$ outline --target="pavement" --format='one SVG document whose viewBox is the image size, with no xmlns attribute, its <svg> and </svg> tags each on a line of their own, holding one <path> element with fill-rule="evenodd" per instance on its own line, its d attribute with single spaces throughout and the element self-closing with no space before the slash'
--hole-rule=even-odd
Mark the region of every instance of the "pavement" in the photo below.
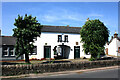
<svg viewBox="0 0 120 80">
<path fill-rule="evenodd" d="M 40 77 L 44 77 L 50 75 L 48 76 L 55 75 L 61 75 L 65 74 L 63 75 L 67 74 L 80 73 L 93 71 L 102 70 L 111 69 L 115 69 L 119 67 L 117 66 L 109 66 L 111 67 L 106 67 L 96 68 L 88 69 L 78 70 L 68 71 L 54 72 L 45 73 L 31 74 L 26 74 L 13 76 L 0 76 L 0 78 L 23 78 L 27 77 L 32 78 Z"/>
</svg>

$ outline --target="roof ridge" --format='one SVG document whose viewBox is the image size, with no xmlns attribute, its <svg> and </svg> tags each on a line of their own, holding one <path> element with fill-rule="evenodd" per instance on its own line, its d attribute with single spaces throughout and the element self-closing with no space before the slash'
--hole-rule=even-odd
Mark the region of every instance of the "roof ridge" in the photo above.
<svg viewBox="0 0 120 80">
<path fill-rule="evenodd" d="M 80 28 L 82 27 L 78 27 L 68 26 L 70 27 L 66 26 L 59 26 L 47 25 L 43 25 L 44 28 L 44 26 L 47 27 L 63 27 L 74 28 Z"/>
</svg>

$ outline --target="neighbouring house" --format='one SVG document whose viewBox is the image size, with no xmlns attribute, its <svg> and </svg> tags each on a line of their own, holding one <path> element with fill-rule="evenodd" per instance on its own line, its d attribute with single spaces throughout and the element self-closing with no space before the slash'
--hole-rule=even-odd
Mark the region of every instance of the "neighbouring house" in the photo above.
<svg viewBox="0 0 120 80">
<path fill-rule="evenodd" d="M 0 62 L 2 60 L 2 56 L 1 58 L 2 52 L 2 39 L 0 36 Z M 0 35 L 1 37 L 1 28 L 0 30 Z"/>
<path fill-rule="evenodd" d="M 111 56 L 117 56 L 115 57 L 120 56 L 120 38 L 119 38 L 117 33 L 115 32 L 114 36 L 112 36 L 110 41 L 106 43 L 108 44 L 105 45 L 105 51 L 106 55 Z"/>
<path fill-rule="evenodd" d="M 0 37 L 2 40 L 2 44 L 0 44 L 1 48 L 2 52 L 1 50 L 2 54 L 0 57 L 2 60 L 16 60 L 15 51 L 14 45 L 16 44 L 16 38 L 11 36 L 0 36 Z M 22 56 L 17 59 L 20 60 L 18 59 L 23 59 L 23 58 Z"/>
<path fill-rule="evenodd" d="M 1 33 L 0 36 L 0 53 L 3 53 L 1 54 L 0 55 L 0 60 L 16 60 L 15 54 L 15 50 L 14 46 L 16 43 L 16 38 L 11 36 L 1 36 Z M 21 57 L 17 58 L 19 59 L 23 59 L 22 55 Z M 0 29 L 0 31 L 1 31 L 1 30 Z"/>
</svg>

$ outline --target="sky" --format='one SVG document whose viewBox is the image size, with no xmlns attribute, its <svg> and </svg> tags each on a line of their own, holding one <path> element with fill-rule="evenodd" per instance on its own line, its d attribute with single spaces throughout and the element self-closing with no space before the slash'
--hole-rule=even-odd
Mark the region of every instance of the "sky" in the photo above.
<svg viewBox="0 0 120 80">
<path fill-rule="evenodd" d="M 98 19 L 105 24 L 105 26 L 109 29 L 110 33 L 110 38 L 116 32 L 114 31 L 118 32 L 118 2 L 2 2 L 2 35 L 11 36 L 13 33 L 12 29 L 13 29 L 16 27 L 14 26 L 15 18 L 19 17 L 18 16 L 18 14 L 22 16 L 26 15 L 24 14 L 32 15 L 34 18 L 36 15 L 38 22 L 42 24 L 41 25 L 66 26 L 68 25 L 74 27 L 82 27 L 85 23 L 86 19 L 89 18 L 91 20 Z"/>
</svg>

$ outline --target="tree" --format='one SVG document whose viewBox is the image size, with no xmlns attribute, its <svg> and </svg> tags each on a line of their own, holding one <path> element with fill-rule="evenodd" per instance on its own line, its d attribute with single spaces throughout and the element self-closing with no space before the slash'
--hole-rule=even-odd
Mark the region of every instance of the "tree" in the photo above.
<svg viewBox="0 0 120 80">
<path fill-rule="evenodd" d="M 17 38 L 15 48 L 15 53 L 17 56 L 17 58 L 24 54 L 25 54 L 25 61 L 26 63 L 30 63 L 29 58 L 29 53 L 33 53 L 34 46 L 33 44 L 36 38 L 36 37 L 40 36 L 41 32 L 42 25 L 39 23 L 38 22 L 36 19 L 36 17 L 32 17 L 30 14 L 28 17 L 26 13 L 23 19 L 23 16 L 18 15 L 18 17 L 19 18 L 15 19 L 15 23 L 13 24 L 17 27 L 13 29 L 14 33 L 13 36 Z"/>
<path fill-rule="evenodd" d="M 97 60 L 95 59 L 100 58 L 100 54 L 104 51 L 104 46 L 105 44 L 108 40 L 109 35 L 109 31 L 107 27 L 98 19 L 99 20 L 96 19 L 94 20 L 90 20 L 86 21 L 86 22 L 82 27 L 80 31 L 81 38 L 81 42 L 83 42 L 83 49 L 86 54 L 90 53 L 91 55 L 90 61 L 91 60 Z"/>
</svg>

